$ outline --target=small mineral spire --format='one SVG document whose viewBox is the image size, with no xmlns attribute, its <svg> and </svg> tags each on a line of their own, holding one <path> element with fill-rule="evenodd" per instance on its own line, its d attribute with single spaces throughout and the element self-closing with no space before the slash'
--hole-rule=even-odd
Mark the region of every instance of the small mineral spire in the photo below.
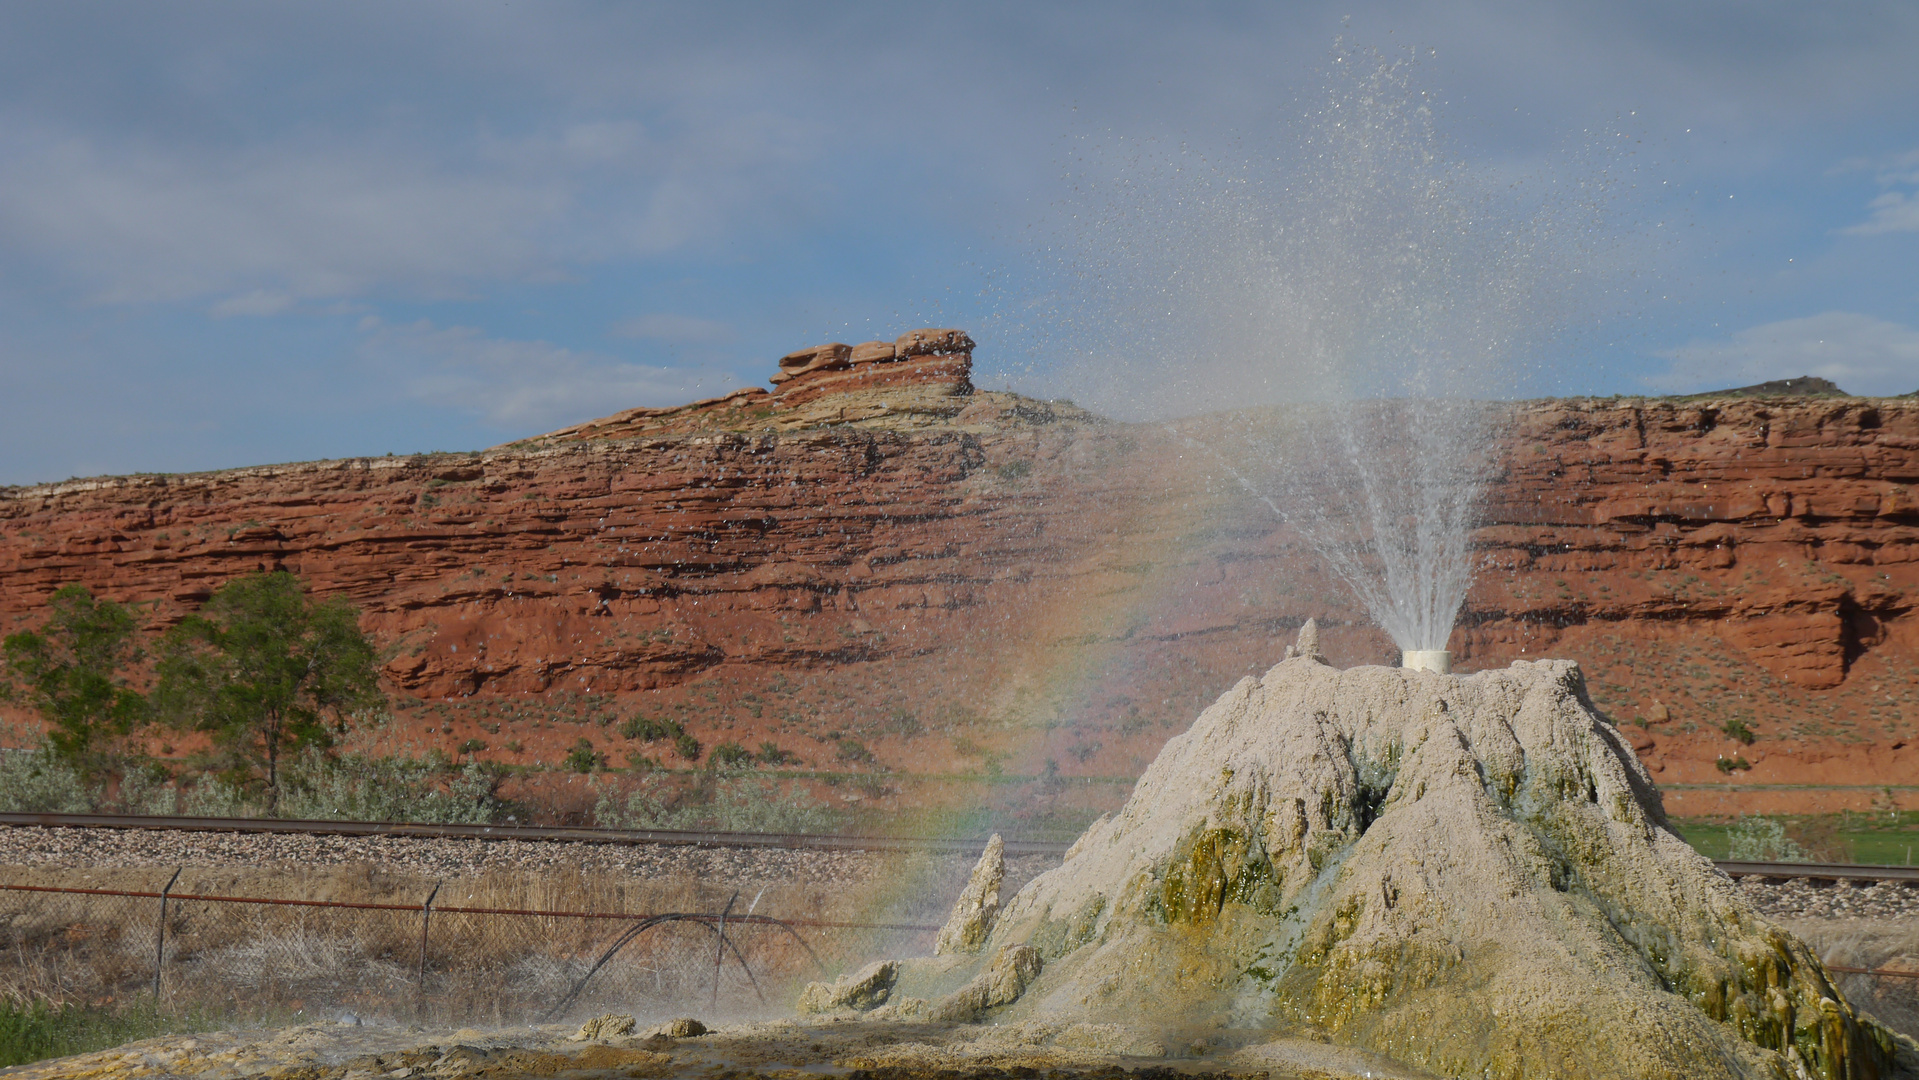
<svg viewBox="0 0 1919 1080">
<path fill-rule="evenodd" d="M 935 955 L 977 953 L 993 927 L 1000 909 L 1000 892 L 1005 873 L 1002 837 L 996 832 L 990 839 L 947 923 L 940 931 L 935 945 Z"/>
<path fill-rule="evenodd" d="M 1301 627 L 1296 643 L 1289 652 L 1289 656 L 1295 656 L 1305 658 L 1317 663 L 1324 664 L 1328 662 L 1320 650 L 1318 628 L 1315 619 L 1309 618 Z"/>
</svg>

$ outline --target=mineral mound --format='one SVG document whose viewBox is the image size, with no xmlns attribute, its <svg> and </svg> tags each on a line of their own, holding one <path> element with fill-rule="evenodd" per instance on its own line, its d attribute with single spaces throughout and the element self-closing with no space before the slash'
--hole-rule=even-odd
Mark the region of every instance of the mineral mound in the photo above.
<svg viewBox="0 0 1919 1080">
<path fill-rule="evenodd" d="M 903 962 L 887 1013 L 1159 1034 L 1160 1046 L 1236 1030 L 1242 1045 L 1290 1039 L 1345 1044 L 1442 1076 L 1602 1078 L 1823 1077 L 1861 1079 L 1892 1075 L 1896 1038 L 1851 1009 L 1808 947 L 1746 906 L 1725 876 L 1667 829 L 1658 794 L 1621 734 L 1591 704 L 1576 664 L 1546 659 L 1456 678 L 1387 667 L 1332 668 L 1305 639 L 1292 657 L 1231 689 L 1162 750 L 1121 811 L 1092 825 L 1059 867 L 1033 880 L 1005 905 L 976 953 Z"/>
</svg>

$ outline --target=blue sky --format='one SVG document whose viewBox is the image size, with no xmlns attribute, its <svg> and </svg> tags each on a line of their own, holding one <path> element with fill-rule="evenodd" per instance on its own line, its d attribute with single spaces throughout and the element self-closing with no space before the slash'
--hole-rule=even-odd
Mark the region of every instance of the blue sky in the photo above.
<svg viewBox="0 0 1919 1080">
<path fill-rule="evenodd" d="M 1491 189 L 1512 180 L 1576 193 L 1577 213 L 1557 212 L 1578 295 L 1540 310 L 1506 393 L 1680 392 L 1812 372 L 1863 394 L 1919 390 L 1919 4 L 1900 3 L 839 4 L 78 4 L 0 6 L 0 483 L 490 445 L 635 405 L 677 403 L 763 380 L 781 353 L 822 340 L 859 341 L 929 324 L 974 331 L 978 380 L 1137 416 L 1231 403 L 1202 353 L 1232 349 L 1238 364 L 1269 367 L 1270 317 L 1222 337 L 1139 322 L 1141 266 L 1223 274 L 1236 267 L 1220 218 L 1194 218 L 1170 171 L 1265 177 L 1277 190 L 1301 171 L 1338 38 L 1419 60 L 1407 83 L 1425 95 L 1447 157 Z M 1160 392 L 1183 377 L 1214 390 Z M 1084 282 L 1131 259 L 1100 288 Z"/>
</svg>

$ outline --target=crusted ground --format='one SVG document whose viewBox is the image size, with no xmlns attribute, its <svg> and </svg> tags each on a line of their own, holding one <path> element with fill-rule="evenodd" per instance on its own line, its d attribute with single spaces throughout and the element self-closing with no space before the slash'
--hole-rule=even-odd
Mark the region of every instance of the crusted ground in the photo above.
<svg viewBox="0 0 1919 1080">
<path fill-rule="evenodd" d="M 1311 1042 L 1246 1042 L 1246 1033 L 1199 1033 L 1177 1046 L 1139 1046 L 1133 1033 L 1108 1026 L 895 1023 L 830 1018 L 728 1025 L 701 1036 L 679 1037 L 637 1029 L 636 1033 L 579 1040 L 574 1026 L 441 1030 L 308 1025 L 267 1033 L 235 1032 L 159 1039 L 4 1071 L 11 1080 L 394 1080 L 524 1080 L 535 1077 L 761 1077 L 785 1080 L 846 1076 L 884 1080 L 1004 1080 L 1030 1078 L 1107 1080 L 1226 1076 L 1278 1080 L 1417 1080 L 1424 1075 L 1365 1053 Z"/>
</svg>

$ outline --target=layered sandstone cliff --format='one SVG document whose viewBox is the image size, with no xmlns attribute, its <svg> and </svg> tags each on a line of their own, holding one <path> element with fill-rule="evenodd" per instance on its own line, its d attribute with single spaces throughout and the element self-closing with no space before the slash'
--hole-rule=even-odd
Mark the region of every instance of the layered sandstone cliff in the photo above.
<svg viewBox="0 0 1919 1080">
<path fill-rule="evenodd" d="M 1216 417 L 1163 426 L 1108 423 L 1067 405 L 972 390 L 965 334 L 939 330 L 893 343 L 802 351 L 774 392 L 747 392 L 675 410 L 637 410 L 487 452 L 308 463 L 190 475 L 99 478 L 0 491 L 0 629 L 30 625 L 55 587 L 74 580 L 174 619 L 235 573 L 285 567 L 364 606 L 364 625 L 392 650 L 386 670 L 420 738 L 451 745 L 523 714 L 528 701 L 677 716 L 705 740 L 776 738 L 822 764 L 849 738 L 901 771 L 1132 777 L 1199 705 L 1244 673 L 1265 669 L 1308 616 L 1327 627 L 1328 652 L 1342 663 L 1387 659 L 1391 649 L 1304 547 L 1196 445 L 1219 425 Z M 1628 726 L 1662 783 L 1807 779 L 1842 770 L 1850 783 L 1908 783 L 1919 763 L 1905 743 L 1918 716 L 1919 402 L 1856 399 L 1671 401 L 1599 399 L 1516 404 L 1481 544 L 1489 558 L 1453 644 L 1467 669 L 1549 651 L 1581 661 L 1600 703 Z M 1717 729 L 1737 717 L 1761 735 L 1747 747 Z M 524 760 L 551 753 L 536 733 L 512 751 L 491 750 Z M 1724 775 L 1713 761 L 1736 755 L 1752 769 Z"/>
</svg>

